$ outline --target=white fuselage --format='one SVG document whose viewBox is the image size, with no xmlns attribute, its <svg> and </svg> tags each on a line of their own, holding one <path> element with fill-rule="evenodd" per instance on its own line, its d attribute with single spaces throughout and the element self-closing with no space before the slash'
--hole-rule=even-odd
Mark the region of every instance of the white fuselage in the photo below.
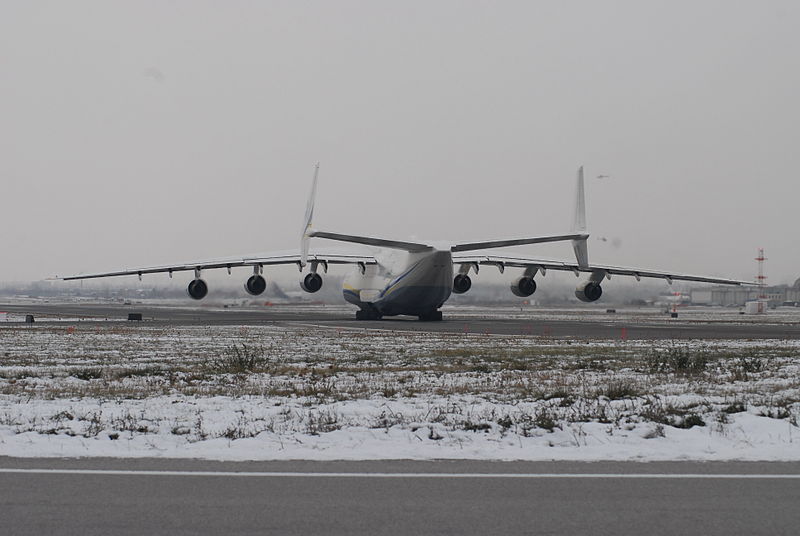
<svg viewBox="0 0 800 536">
<path fill-rule="evenodd" d="M 453 277 L 453 268 L 451 252 L 447 250 L 432 250 L 417 252 L 391 251 L 376 255 L 377 264 L 367 266 L 363 274 L 359 269 L 348 276 L 343 283 L 343 294 L 346 301 L 366 310 L 371 310 L 384 315 L 419 315 L 437 310 L 449 297 L 452 291 Z"/>
</svg>

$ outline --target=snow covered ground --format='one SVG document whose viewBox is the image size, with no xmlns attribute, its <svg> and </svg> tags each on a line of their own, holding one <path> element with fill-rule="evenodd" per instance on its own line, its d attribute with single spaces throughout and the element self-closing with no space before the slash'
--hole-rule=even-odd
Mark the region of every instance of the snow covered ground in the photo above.
<svg viewBox="0 0 800 536">
<path fill-rule="evenodd" d="M 308 329 L 272 326 L 162 327 L 144 325 L 79 323 L 68 325 L 0 325 L 0 456 L 64 456 L 187 457 L 221 459 L 414 459 L 453 458 L 521 460 L 800 460 L 800 341 L 578 342 L 538 337 Z"/>
</svg>

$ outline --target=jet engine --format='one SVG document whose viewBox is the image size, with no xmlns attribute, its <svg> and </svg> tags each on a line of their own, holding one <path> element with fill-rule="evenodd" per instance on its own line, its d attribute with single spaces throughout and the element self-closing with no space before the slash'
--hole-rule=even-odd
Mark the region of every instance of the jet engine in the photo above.
<svg viewBox="0 0 800 536">
<path fill-rule="evenodd" d="M 513 294 L 519 297 L 527 297 L 533 295 L 537 288 L 537 285 L 534 279 L 528 276 L 521 276 L 512 283 L 510 288 Z"/>
<path fill-rule="evenodd" d="M 599 283 L 587 281 L 582 283 L 576 288 L 575 293 L 576 297 L 581 301 L 586 302 L 593 302 L 599 299 L 602 295 L 602 289 Z"/>
<path fill-rule="evenodd" d="M 300 285 L 303 290 L 310 293 L 314 293 L 320 290 L 323 284 L 322 278 L 317 272 L 312 272 L 304 276 L 301 280 Z"/>
<path fill-rule="evenodd" d="M 190 297 L 196 300 L 202 299 L 207 295 L 208 291 L 208 287 L 204 280 L 198 278 L 191 281 L 188 286 L 187 291 Z"/>
<path fill-rule="evenodd" d="M 454 277 L 453 288 L 453 292 L 456 294 L 462 294 L 470 290 L 471 286 L 471 280 L 469 276 L 465 274 L 458 274 Z"/>
<path fill-rule="evenodd" d="M 248 278 L 244 286 L 247 293 L 254 296 L 262 294 L 266 288 L 266 281 L 264 277 L 260 275 L 256 274 Z"/>
</svg>

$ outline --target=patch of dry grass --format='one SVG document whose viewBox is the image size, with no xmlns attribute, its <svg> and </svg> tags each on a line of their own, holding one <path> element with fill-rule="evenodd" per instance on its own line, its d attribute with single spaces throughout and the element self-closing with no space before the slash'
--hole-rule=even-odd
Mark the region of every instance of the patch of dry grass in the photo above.
<svg viewBox="0 0 800 536">
<path fill-rule="evenodd" d="M 672 426 L 700 425 L 692 416 L 713 411 L 727 415 L 740 406 L 780 418 L 796 419 L 800 398 L 800 348 L 794 343 L 759 344 L 593 343 L 551 340 L 534 337 L 494 337 L 445 334 L 317 331 L 262 327 L 192 327 L 158 328 L 78 325 L 72 333 L 53 327 L 0 328 L 0 395 L 12 399 L 143 399 L 162 395 L 288 398 L 303 400 L 306 405 L 359 399 L 475 396 L 487 401 L 506 403 L 537 402 L 548 411 L 516 418 L 513 414 L 461 420 L 477 432 L 488 422 L 525 433 L 533 428 L 548 429 L 549 420 L 615 422 L 629 417 L 633 402 L 646 408 L 641 418 Z M 675 395 L 695 395 L 711 402 L 700 408 L 679 407 L 666 400 Z M 322 430 L 336 424 L 335 415 L 310 417 L 308 430 Z M 231 435 L 257 432 L 239 427 Z"/>
</svg>

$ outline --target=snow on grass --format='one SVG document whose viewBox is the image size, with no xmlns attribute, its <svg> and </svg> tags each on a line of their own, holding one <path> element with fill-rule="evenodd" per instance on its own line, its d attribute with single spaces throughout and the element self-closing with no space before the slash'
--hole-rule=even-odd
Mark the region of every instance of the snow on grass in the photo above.
<svg viewBox="0 0 800 536">
<path fill-rule="evenodd" d="M 324 330 L 277 326 L 168 327 L 79 324 L 75 326 L 0 326 L 0 456 L 153 456 L 228 459 L 428 459 L 432 458 L 613 460 L 720 459 L 800 460 L 800 341 L 660 341 L 578 342 L 538 337 Z"/>
<path fill-rule="evenodd" d="M 651 324 L 655 325 L 686 324 L 731 324 L 744 325 L 751 324 L 796 325 L 800 319 L 800 308 L 792 307 L 783 307 L 772 309 L 765 315 L 744 315 L 741 307 L 678 306 L 677 311 L 680 318 L 672 318 L 668 313 L 672 312 L 672 306 L 666 306 L 662 309 L 650 307 L 626 306 L 607 309 L 603 305 L 571 307 L 567 306 L 470 306 L 460 305 L 445 305 L 442 310 L 463 319 L 478 319 L 511 318 L 519 320 L 545 321 L 584 321 L 593 322 Z"/>
</svg>

